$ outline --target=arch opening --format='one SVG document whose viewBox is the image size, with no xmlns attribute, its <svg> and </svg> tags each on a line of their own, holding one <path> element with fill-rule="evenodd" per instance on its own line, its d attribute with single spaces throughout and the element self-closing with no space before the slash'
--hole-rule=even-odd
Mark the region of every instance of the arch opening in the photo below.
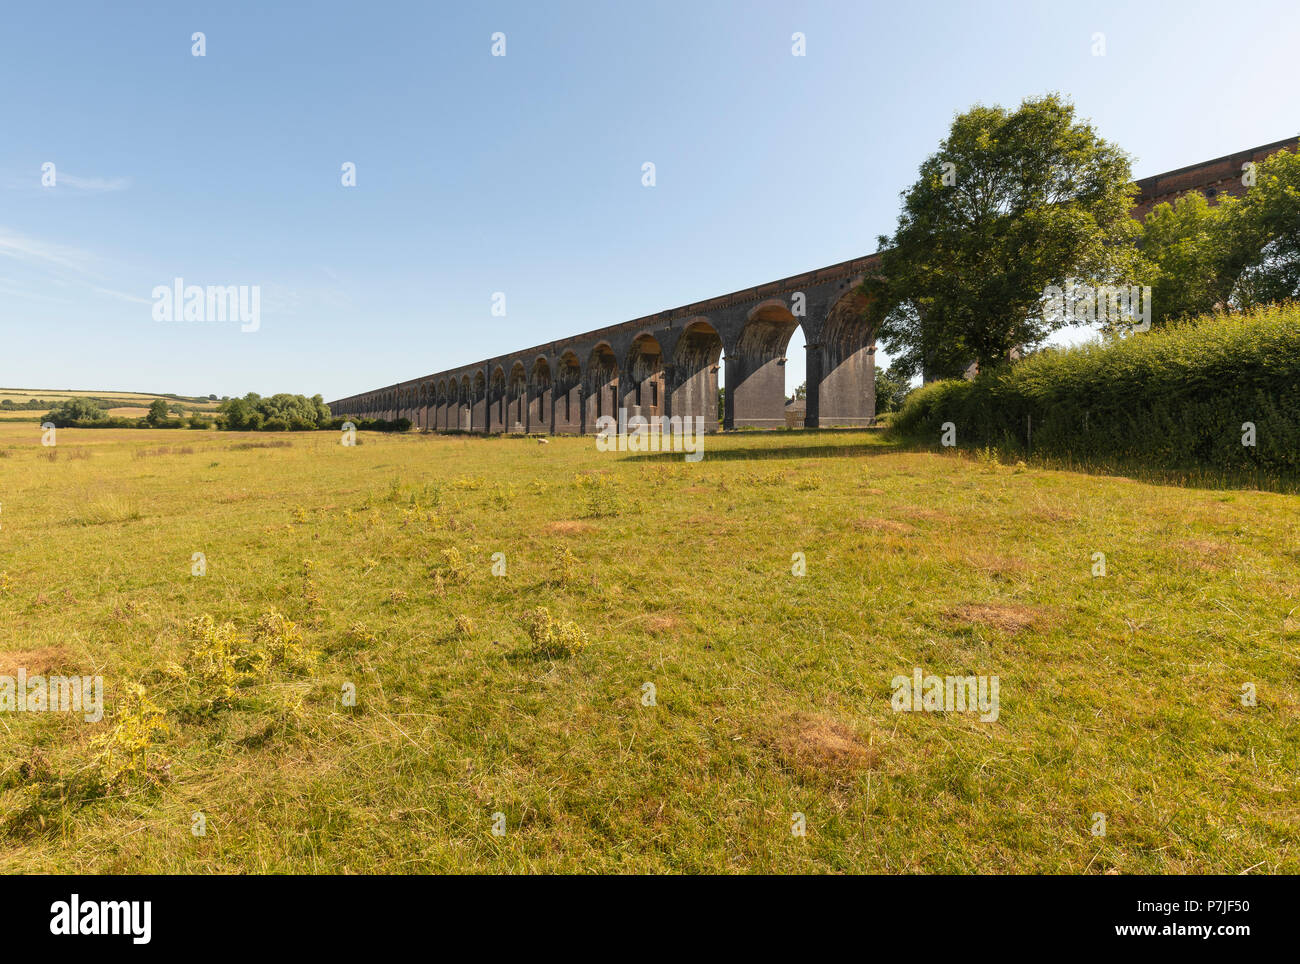
<svg viewBox="0 0 1300 964">
<path fill-rule="evenodd" d="M 583 431 L 595 433 L 597 419 L 604 417 L 617 417 L 619 370 L 617 359 L 611 347 L 606 343 L 601 343 L 593 349 L 588 361 L 585 382 L 586 407 Z"/>
<path fill-rule="evenodd" d="M 530 432 L 550 432 L 552 411 L 552 382 L 550 365 L 546 357 L 540 357 L 535 360 L 529 377 L 527 415 L 525 429 Z"/>
<path fill-rule="evenodd" d="M 499 365 L 493 371 L 487 400 L 488 420 L 487 431 L 491 433 L 501 432 L 506 423 L 507 388 L 506 377 L 503 367 Z"/>
<path fill-rule="evenodd" d="M 772 299 L 759 305 L 752 310 L 732 352 L 728 354 L 726 374 L 726 415 L 724 422 L 728 428 L 750 427 L 777 428 L 786 426 L 786 383 L 785 372 L 787 347 L 796 330 L 801 328 L 800 322 L 782 300 Z"/>
<path fill-rule="evenodd" d="M 472 401 L 471 384 L 468 374 L 462 376 L 460 386 L 457 409 L 457 428 L 464 431 L 470 431 L 472 427 Z"/>
<path fill-rule="evenodd" d="M 810 352 L 808 388 L 811 397 L 815 391 L 818 417 L 810 420 L 810 427 L 827 426 L 865 426 L 875 422 L 875 338 L 867 319 L 868 300 L 856 283 L 833 304 L 827 315 L 820 345 L 815 352 Z"/>
<path fill-rule="evenodd" d="M 582 383 L 581 364 L 576 354 L 572 351 L 565 351 L 559 360 L 557 366 L 554 396 L 554 431 L 558 434 L 580 434 L 583 430 L 582 405 Z"/>
<path fill-rule="evenodd" d="M 664 406 L 664 373 L 663 354 L 659 343 L 652 335 L 642 334 L 637 337 L 629 348 L 624 369 L 625 383 L 622 404 L 627 410 L 629 417 L 636 415 L 647 417 L 662 414 Z"/>
<path fill-rule="evenodd" d="M 487 424 L 487 380 L 483 370 L 477 370 L 474 374 L 470 404 L 470 423 L 471 431 L 480 432 L 485 432 Z"/>
<path fill-rule="evenodd" d="M 709 320 L 700 318 L 689 323 L 680 336 L 674 351 L 667 412 L 672 416 L 703 417 L 706 432 L 717 431 L 721 417 L 720 393 L 723 383 L 723 341 Z"/>
</svg>

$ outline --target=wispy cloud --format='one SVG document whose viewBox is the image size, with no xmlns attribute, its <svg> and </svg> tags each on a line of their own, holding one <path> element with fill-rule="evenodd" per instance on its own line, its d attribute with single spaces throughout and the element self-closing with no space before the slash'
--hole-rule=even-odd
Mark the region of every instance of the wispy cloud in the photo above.
<svg viewBox="0 0 1300 964">
<path fill-rule="evenodd" d="M 19 190 L 42 191 L 56 193 L 60 192 L 96 194 L 122 191 L 128 189 L 132 183 L 132 178 L 124 176 L 105 177 L 101 176 L 83 176 L 70 173 L 56 167 L 54 184 L 51 188 L 43 183 L 44 172 L 40 170 L 19 174 L 8 172 L 0 176 L 0 183 L 8 190 Z"/>
<path fill-rule="evenodd" d="M 97 293 L 125 301 L 141 304 L 152 304 L 151 299 L 102 287 L 95 286 L 91 289 Z"/>
<path fill-rule="evenodd" d="M 95 276 L 95 265 L 98 259 L 89 253 L 73 247 L 26 237 L 0 225 L 0 257 L 7 257 L 31 265 L 51 269 L 60 269 L 83 275 Z"/>
<path fill-rule="evenodd" d="M 132 180 L 128 177 L 83 177 L 58 171 L 55 188 L 70 187 L 79 191 L 99 193 L 124 190 L 130 186 Z"/>
<path fill-rule="evenodd" d="M 0 291 L 10 295 L 38 300 L 67 300 L 49 297 L 49 292 L 61 290 L 70 292 L 87 289 L 95 294 L 133 303 L 150 304 L 149 298 L 103 286 L 105 268 L 101 257 L 78 248 L 53 242 L 39 240 L 0 226 L 0 263 L 7 258 L 16 263 L 31 276 L 24 282 L 17 279 L 0 277 Z"/>
</svg>

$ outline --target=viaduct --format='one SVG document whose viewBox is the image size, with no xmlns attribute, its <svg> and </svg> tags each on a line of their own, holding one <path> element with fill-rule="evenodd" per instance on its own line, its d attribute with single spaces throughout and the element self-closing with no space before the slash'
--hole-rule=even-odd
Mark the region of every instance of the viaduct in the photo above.
<svg viewBox="0 0 1300 964">
<path fill-rule="evenodd" d="M 725 410 L 722 414 L 723 428 L 784 426 L 786 348 L 796 328 L 802 327 L 806 343 L 807 390 L 805 427 L 864 426 L 873 422 L 875 405 L 874 334 L 864 322 L 859 285 L 879 263 L 879 254 L 871 255 L 380 388 L 328 403 L 334 416 L 386 419 L 406 418 L 424 431 L 511 432 L 562 434 L 594 433 L 597 419 L 626 407 L 629 415 L 701 416 L 710 431 L 718 425 L 719 364 L 725 355 Z M 1141 219 L 1156 205 L 1197 189 L 1209 197 L 1243 194 L 1242 165 L 1297 145 L 1296 137 L 1138 180 L 1139 196 L 1133 215 Z"/>
</svg>

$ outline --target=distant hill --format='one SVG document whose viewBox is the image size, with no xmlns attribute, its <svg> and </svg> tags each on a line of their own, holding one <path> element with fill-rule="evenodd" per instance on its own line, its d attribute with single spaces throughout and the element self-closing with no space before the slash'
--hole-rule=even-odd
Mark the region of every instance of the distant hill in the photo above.
<svg viewBox="0 0 1300 964">
<path fill-rule="evenodd" d="M 21 420 L 38 418 L 61 401 L 70 398 L 83 398 L 93 401 L 113 416 L 136 417 L 146 415 L 151 402 L 163 399 L 169 406 L 178 405 L 186 412 L 213 412 L 220 405 L 219 400 L 207 397 L 185 396 L 168 393 L 163 394 L 88 390 L 53 390 L 18 388 L 0 388 L 0 420 Z"/>
</svg>

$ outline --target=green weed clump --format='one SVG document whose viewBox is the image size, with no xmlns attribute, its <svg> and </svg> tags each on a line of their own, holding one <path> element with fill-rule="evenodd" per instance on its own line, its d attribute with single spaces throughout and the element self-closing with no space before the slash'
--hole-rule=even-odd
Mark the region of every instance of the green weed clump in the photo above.
<svg viewBox="0 0 1300 964">
<path fill-rule="evenodd" d="M 95 762 L 100 780 L 111 789 L 133 782 L 163 783 L 168 779 L 170 762 L 155 752 L 155 746 L 169 731 L 165 718 L 165 711 L 150 699 L 143 687 L 137 684 L 129 684 L 114 720 L 113 729 L 98 741 L 102 749 Z"/>
<path fill-rule="evenodd" d="M 191 619 L 188 628 L 193 645 L 185 669 L 186 680 L 199 690 L 201 704 L 210 709 L 226 708 L 233 703 L 238 689 L 266 679 L 275 668 L 283 668 L 301 671 L 309 665 L 315 655 L 305 648 L 302 635 L 296 624 L 273 609 L 257 619 L 251 635 L 242 632 L 231 622 L 217 623 L 210 614 L 205 614 Z"/>
<path fill-rule="evenodd" d="M 567 587 L 575 583 L 578 577 L 577 559 L 568 546 L 557 544 L 552 546 L 551 584 L 561 587 Z"/>
<path fill-rule="evenodd" d="M 574 486 L 584 497 L 587 517 L 595 517 L 618 516 L 621 510 L 616 483 L 604 476 L 593 472 L 577 474 L 574 479 Z"/>
<path fill-rule="evenodd" d="M 540 655 L 555 657 L 569 656 L 580 652 L 590 644 L 586 633 L 575 622 L 555 619 L 546 607 L 539 607 L 524 614 L 524 621 L 535 651 Z"/>
<path fill-rule="evenodd" d="M 441 577 L 443 583 L 462 583 L 468 581 L 470 574 L 470 568 L 468 563 L 463 557 L 459 549 L 454 546 L 440 551 L 444 563 L 442 569 L 436 574 Z"/>
</svg>

